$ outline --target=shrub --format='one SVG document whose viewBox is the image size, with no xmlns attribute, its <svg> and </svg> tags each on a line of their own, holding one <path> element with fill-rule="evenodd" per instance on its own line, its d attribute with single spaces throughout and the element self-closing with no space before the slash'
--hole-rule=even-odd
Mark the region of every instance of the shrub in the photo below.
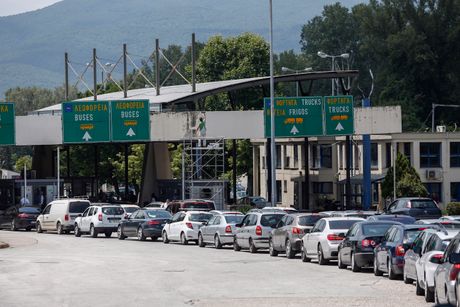
<svg viewBox="0 0 460 307">
<path fill-rule="evenodd" d="M 447 210 L 448 215 L 460 215 L 460 202 L 451 202 L 450 204 L 449 202 L 446 208 L 446 212 Z"/>
</svg>

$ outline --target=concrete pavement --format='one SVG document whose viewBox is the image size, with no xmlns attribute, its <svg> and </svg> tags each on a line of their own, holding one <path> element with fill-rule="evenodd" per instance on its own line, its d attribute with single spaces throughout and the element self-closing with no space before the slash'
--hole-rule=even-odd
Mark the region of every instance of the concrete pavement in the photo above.
<svg viewBox="0 0 460 307">
<path fill-rule="evenodd" d="M 335 263 L 327 266 L 320 266 L 315 263 L 302 263 L 300 259 L 287 259 L 283 256 L 271 257 L 266 253 L 251 254 L 247 252 L 235 252 L 229 248 L 218 250 L 211 248 L 200 248 L 194 245 L 185 246 L 148 241 L 142 242 L 132 239 L 121 241 L 115 238 L 91 238 L 87 236 L 76 238 L 72 235 L 41 234 L 21 232 L 0 231 L 0 239 L 11 243 L 12 248 L 0 250 L 0 306 L 8 306 L 200 306 L 266 306 L 270 305 L 291 306 L 391 306 L 402 303 L 406 306 L 429 306 L 422 297 L 416 297 L 414 285 L 406 285 L 401 281 L 391 281 L 384 277 L 375 277 L 371 272 L 353 273 L 349 270 L 339 270 Z"/>
</svg>

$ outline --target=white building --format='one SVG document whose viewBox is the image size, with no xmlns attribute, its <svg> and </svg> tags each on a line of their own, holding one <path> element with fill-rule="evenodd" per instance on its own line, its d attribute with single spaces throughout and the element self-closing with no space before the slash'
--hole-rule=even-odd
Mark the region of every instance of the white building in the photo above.
<svg viewBox="0 0 460 307">
<path fill-rule="evenodd" d="M 460 201 L 460 133 L 403 133 L 384 136 L 380 135 L 371 135 L 371 156 L 372 200 L 374 206 L 383 201 L 380 192 L 380 183 L 393 161 L 393 145 L 401 153 L 406 155 L 420 176 L 431 196 L 443 206 L 452 201 Z M 323 206 L 326 199 L 343 203 L 345 198 L 345 137 L 309 138 L 310 208 L 315 209 Z M 276 154 L 276 188 L 277 202 L 285 206 L 293 206 L 298 207 L 302 200 L 305 165 L 304 139 L 277 139 Z M 254 189 L 254 195 L 267 196 L 266 144 L 264 139 L 252 140 L 254 147 L 254 175 L 253 179 Z M 361 205 L 361 189 L 363 165 L 361 136 L 353 136 L 352 141 L 352 167 L 351 172 L 352 194 L 352 203 Z"/>
</svg>

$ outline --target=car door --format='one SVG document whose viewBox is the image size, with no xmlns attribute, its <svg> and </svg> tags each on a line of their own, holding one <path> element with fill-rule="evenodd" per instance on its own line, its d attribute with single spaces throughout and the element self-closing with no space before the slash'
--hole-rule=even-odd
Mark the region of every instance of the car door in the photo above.
<svg viewBox="0 0 460 307">
<path fill-rule="evenodd" d="M 340 244 L 340 253 L 341 261 L 345 264 L 350 264 L 351 262 L 351 256 L 352 246 L 356 241 L 356 239 L 355 239 L 359 225 L 355 224 L 354 224 L 348 231 L 344 239 Z"/>
<path fill-rule="evenodd" d="M 272 234 L 272 243 L 276 250 L 279 250 L 281 246 L 281 244 L 282 230 L 286 223 L 287 217 L 287 215 L 284 215 L 278 223 L 275 229 L 273 229 Z"/>
<path fill-rule="evenodd" d="M 81 231 L 84 232 L 89 232 L 89 230 L 92 218 L 95 213 L 96 210 L 97 212 L 97 207 L 90 207 L 88 212 L 86 216 L 82 217 L 81 227 Z"/>
<path fill-rule="evenodd" d="M 49 217 L 52 204 L 51 202 L 49 205 L 47 205 L 43 211 L 42 216 L 43 220 L 42 221 L 42 229 L 46 230 L 50 229 L 50 226 Z"/>
<path fill-rule="evenodd" d="M 280 250 L 285 250 L 286 248 L 286 240 L 289 236 L 289 232 L 291 231 L 293 222 L 294 222 L 294 217 L 289 215 L 285 215 L 284 217 L 286 217 L 285 225 L 282 226 L 279 231 L 279 237 L 278 235 L 279 240 L 279 244 Z"/>
<path fill-rule="evenodd" d="M 85 220 L 87 217 L 91 209 L 91 207 L 88 207 L 82 214 L 80 220 L 80 222 L 78 226 L 80 229 L 80 231 L 84 231 L 83 227 Z"/>
<path fill-rule="evenodd" d="M 144 222 L 146 218 L 145 212 L 141 210 L 139 210 L 136 215 L 134 219 L 130 222 L 132 223 L 131 226 L 132 231 L 136 232 L 137 235 L 137 230 Z"/>
<path fill-rule="evenodd" d="M 180 236 L 180 232 L 182 228 L 182 225 L 186 215 L 184 212 L 178 212 L 178 217 L 176 221 L 170 224 L 170 231 L 169 235 L 172 240 L 179 240 Z"/>
<path fill-rule="evenodd" d="M 258 217 L 259 216 L 255 214 L 251 214 L 248 224 L 245 228 L 243 241 L 244 247 L 249 247 L 249 240 L 250 238 L 255 236 L 255 231 L 257 223 Z"/>
<path fill-rule="evenodd" d="M 386 270 L 387 247 L 388 244 L 390 244 L 390 241 L 394 235 L 396 230 L 394 227 L 390 227 L 392 228 L 388 229 L 381 243 L 376 248 L 376 254 L 377 264 L 379 268 L 380 269 L 384 268 Z"/>
<path fill-rule="evenodd" d="M 417 261 L 420 257 L 421 253 L 421 249 L 423 245 L 424 240 L 426 240 L 429 233 L 425 232 L 420 232 L 412 244 L 412 246 L 405 254 L 405 263 L 404 270 L 407 276 L 415 279 L 416 277 L 416 263 Z M 419 251 L 420 249 L 420 253 L 419 255 Z"/>
<path fill-rule="evenodd" d="M 243 242 L 244 234 L 245 227 L 248 225 L 251 214 L 247 214 L 243 219 L 241 223 L 240 222 L 241 227 L 238 227 L 237 230 L 235 237 L 237 242 L 239 246 L 242 246 Z"/>
<path fill-rule="evenodd" d="M 323 231 L 326 227 L 326 222 L 325 220 L 322 220 L 318 221 L 318 226 L 317 226 L 315 231 L 311 233 L 310 234 L 307 243 L 307 253 L 311 255 L 317 255 L 317 246 Z"/>
<path fill-rule="evenodd" d="M 448 273 L 452 264 L 449 263 L 449 257 L 451 254 L 456 252 L 459 243 L 459 239 L 454 239 L 450 243 L 445 252 L 441 263 L 436 270 L 434 278 L 436 288 L 435 291 L 437 292 L 438 296 L 441 301 L 446 301 L 445 290 L 445 283 L 448 277 Z"/>
<path fill-rule="evenodd" d="M 204 241 L 207 242 L 211 241 L 213 236 L 213 231 L 215 228 L 215 223 L 218 219 L 220 217 L 216 216 L 214 216 L 208 221 L 206 226 L 201 228 Z"/>
</svg>

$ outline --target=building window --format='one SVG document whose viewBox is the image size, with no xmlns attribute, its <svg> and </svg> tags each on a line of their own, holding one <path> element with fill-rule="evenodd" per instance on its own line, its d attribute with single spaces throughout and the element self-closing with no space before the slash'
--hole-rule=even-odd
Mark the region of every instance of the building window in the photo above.
<svg viewBox="0 0 460 307">
<path fill-rule="evenodd" d="M 386 158 L 386 168 L 387 168 L 391 167 L 392 163 L 392 145 L 391 143 L 387 143 L 385 144 Z"/>
<path fill-rule="evenodd" d="M 276 183 L 276 201 L 277 203 L 281 203 L 282 201 L 282 182 L 279 180 L 277 180 Z"/>
<path fill-rule="evenodd" d="M 342 156 L 342 146 L 341 144 L 337 146 L 338 150 L 338 167 L 339 169 L 343 169 Z"/>
<path fill-rule="evenodd" d="M 456 202 L 460 202 L 460 182 L 451 182 L 451 201 Z"/>
<path fill-rule="evenodd" d="M 460 142 L 451 142 L 450 145 L 450 167 L 460 167 Z"/>
<path fill-rule="evenodd" d="M 412 143 L 406 142 L 403 144 L 404 148 L 404 154 L 407 158 L 409 161 L 411 165 L 412 163 L 412 159 L 411 148 L 411 144 Z"/>
<path fill-rule="evenodd" d="M 299 163 L 298 154 L 298 147 L 299 146 L 295 145 L 293 147 L 293 160 L 294 166 L 293 164 L 294 169 L 298 169 L 298 161 Z"/>
<path fill-rule="evenodd" d="M 441 143 L 420 143 L 420 167 L 422 168 L 437 167 L 441 167 Z"/>
<path fill-rule="evenodd" d="M 313 182 L 313 192 L 316 194 L 333 194 L 333 183 L 331 182 Z"/>
<path fill-rule="evenodd" d="M 287 180 L 284 180 L 283 183 L 283 192 L 286 193 L 288 192 L 287 184 Z"/>
<path fill-rule="evenodd" d="M 262 157 L 262 169 L 266 169 L 266 156 L 262 156 L 261 159 Z"/>
<path fill-rule="evenodd" d="M 332 147 L 329 145 L 314 145 L 311 147 L 312 157 L 312 168 L 316 169 L 323 168 L 332 168 Z"/>
<path fill-rule="evenodd" d="M 277 169 L 281 169 L 282 153 L 282 148 L 281 150 L 282 146 L 280 145 L 276 145 L 276 167 Z"/>
<path fill-rule="evenodd" d="M 442 202 L 442 184 L 440 183 L 424 183 L 425 186 L 429 194 L 429 197 L 433 199 L 434 201 L 438 202 Z"/>
<path fill-rule="evenodd" d="M 375 169 L 378 168 L 378 144 L 376 143 L 371 143 L 371 168 Z"/>
</svg>

